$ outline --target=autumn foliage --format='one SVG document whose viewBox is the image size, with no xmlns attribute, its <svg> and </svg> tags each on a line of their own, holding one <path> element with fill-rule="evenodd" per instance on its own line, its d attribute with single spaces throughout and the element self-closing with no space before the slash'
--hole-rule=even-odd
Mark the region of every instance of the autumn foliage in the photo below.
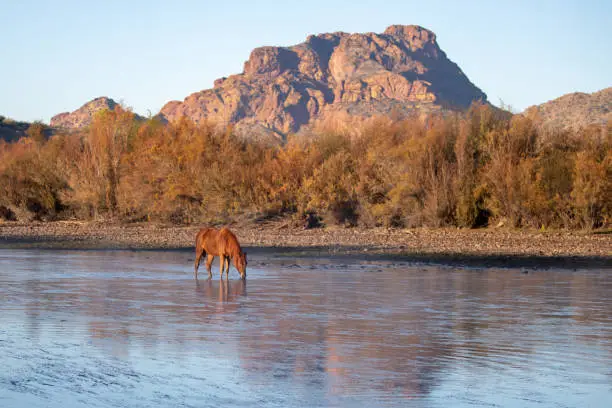
<svg viewBox="0 0 612 408">
<path fill-rule="evenodd" d="M 221 131 L 211 123 L 196 125 L 186 120 L 167 125 L 153 119 L 139 123 L 127 109 L 100 112 L 87 130 L 77 133 L 57 134 L 45 141 L 37 131 L 13 143 L 0 142 L 0 219 L 112 219 L 126 222 L 157 221 L 176 223 L 225 223 L 238 220 L 252 221 L 281 216 L 299 222 L 308 214 L 328 224 L 401 227 L 424 226 L 479 227 L 501 222 L 515 227 L 592 228 L 608 226 L 612 217 L 612 127 L 590 127 L 579 132 L 544 130 L 534 118 L 510 114 L 485 106 L 474 105 L 467 113 L 423 118 L 378 117 L 355 124 L 321 123 L 307 135 L 290 136 L 284 145 L 273 145 L 240 139 L 228 128 Z"/>
</svg>

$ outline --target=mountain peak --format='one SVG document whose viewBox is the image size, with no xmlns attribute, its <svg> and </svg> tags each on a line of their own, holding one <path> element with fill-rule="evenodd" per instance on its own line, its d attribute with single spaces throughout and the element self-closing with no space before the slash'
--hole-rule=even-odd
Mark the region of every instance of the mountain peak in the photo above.
<svg viewBox="0 0 612 408">
<path fill-rule="evenodd" d="M 75 129 L 88 126 L 92 121 L 95 113 L 102 110 L 114 110 L 118 104 L 112 99 L 105 96 L 94 98 L 94 99 L 86 103 L 78 109 L 72 112 L 64 112 L 56 115 L 51 118 L 50 125 L 53 127 L 69 129 Z"/>
<path fill-rule="evenodd" d="M 197 122 L 207 120 L 226 125 L 232 123 L 238 132 L 250 135 L 263 130 L 275 137 L 282 137 L 335 112 L 364 116 L 397 112 L 430 112 L 449 108 L 465 109 L 474 101 L 486 102 L 486 95 L 469 81 L 458 66 L 448 59 L 437 43 L 433 32 L 417 25 L 391 25 L 382 34 L 333 32 L 308 36 L 305 42 L 292 46 L 267 46 L 254 49 L 245 63 L 243 73 L 216 80 L 213 88 L 194 93 L 181 102 L 172 101 L 162 108 L 159 116 L 171 122 L 185 116 Z"/>
<path fill-rule="evenodd" d="M 391 25 L 385 29 L 384 34 L 408 40 L 420 39 L 421 41 L 428 42 L 436 42 L 436 35 L 431 31 L 421 26 L 415 25 Z"/>
</svg>

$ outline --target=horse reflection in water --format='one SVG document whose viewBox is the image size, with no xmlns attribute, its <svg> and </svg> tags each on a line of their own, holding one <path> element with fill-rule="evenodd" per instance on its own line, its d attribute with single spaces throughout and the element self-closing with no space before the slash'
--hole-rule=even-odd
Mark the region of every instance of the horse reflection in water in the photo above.
<svg viewBox="0 0 612 408">
<path fill-rule="evenodd" d="M 194 269 L 194 276 L 197 280 L 197 273 L 201 257 L 206 253 L 206 267 L 209 274 L 209 278 L 212 278 L 211 266 L 215 256 L 219 256 L 220 260 L 220 277 L 222 280 L 224 269 L 228 278 L 230 268 L 229 263 L 231 259 L 243 280 L 246 278 L 246 269 L 247 263 L 246 252 L 243 252 L 235 235 L 227 228 L 223 228 L 219 230 L 212 228 L 202 228 L 196 236 L 196 255 Z"/>
<path fill-rule="evenodd" d="M 220 279 L 217 288 L 216 285 L 212 280 L 209 280 L 205 283 L 200 283 L 196 280 L 196 291 L 202 296 L 217 302 L 216 303 L 216 312 L 221 312 L 236 311 L 239 305 L 238 299 L 243 296 L 247 296 L 247 284 L 246 280 L 233 281 Z"/>
</svg>

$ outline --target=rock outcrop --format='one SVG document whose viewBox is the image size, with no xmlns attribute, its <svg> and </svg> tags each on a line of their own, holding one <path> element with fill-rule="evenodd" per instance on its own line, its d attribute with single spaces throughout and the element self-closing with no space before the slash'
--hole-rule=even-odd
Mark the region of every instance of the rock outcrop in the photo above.
<svg viewBox="0 0 612 408">
<path fill-rule="evenodd" d="M 291 47 L 260 47 L 252 51 L 242 73 L 215 80 L 213 88 L 192 94 L 183 101 L 171 101 L 163 107 L 159 116 L 164 120 L 175 121 L 184 116 L 197 122 L 208 120 L 223 124 L 234 124 L 239 132 L 247 134 L 268 133 L 282 139 L 286 134 L 298 131 L 315 120 L 333 112 L 345 112 L 351 115 L 368 116 L 396 111 L 405 113 L 414 111 L 427 112 L 445 109 L 465 109 L 474 101 L 486 101 L 486 95 L 471 82 L 456 64 L 451 61 L 439 47 L 434 33 L 422 27 L 394 25 L 387 28 L 384 33 L 351 34 L 340 32 L 309 36 L 305 42 Z"/>
<path fill-rule="evenodd" d="M 543 126 L 558 129 L 566 129 L 577 130 L 589 125 L 605 125 L 612 120 L 612 86 L 590 94 L 577 92 L 564 95 L 558 98 L 539 105 L 533 106 L 525 110 L 525 114 L 535 117 L 540 120 Z"/>
<path fill-rule="evenodd" d="M 102 110 L 114 110 L 118 104 L 112 99 L 107 97 L 98 97 L 80 107 L 80 108 L 72 112 L 66 112 L 58 114 L 52 117 L 50 123 L 50 127 L 65 129 L 78 129 L 89 126 L 92 122 L 94 114 Z"/>
</svg>

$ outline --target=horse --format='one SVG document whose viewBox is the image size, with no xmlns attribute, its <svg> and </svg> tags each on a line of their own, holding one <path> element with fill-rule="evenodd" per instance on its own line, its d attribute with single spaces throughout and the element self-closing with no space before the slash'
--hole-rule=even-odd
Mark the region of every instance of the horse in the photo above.
<svg viewBox="0 0 612 408">
<path fill-rule="evenodd" d="M 194 276 L 197 281 L 197 273 L 201 257 L 205 254 L 207 255 L 206 266 L 210 278 L 212 278 L 211 266 L 215 256 L 220 256 L 220 277 L 222 280 L 224 269 L 226 272 L 226 279 L 228 278 L 230 266 L 228 261 L 231 259 L 243 280 L 246 279 L 246 267 L 247 263 L 246 252 L 243 252 L 235 235 L 229 229 L 224 227 L 220 230 L 212 228 L 204 228 L 199 231 L 196 236 L 196 256 L 194 268 Z"/>
</svg>

